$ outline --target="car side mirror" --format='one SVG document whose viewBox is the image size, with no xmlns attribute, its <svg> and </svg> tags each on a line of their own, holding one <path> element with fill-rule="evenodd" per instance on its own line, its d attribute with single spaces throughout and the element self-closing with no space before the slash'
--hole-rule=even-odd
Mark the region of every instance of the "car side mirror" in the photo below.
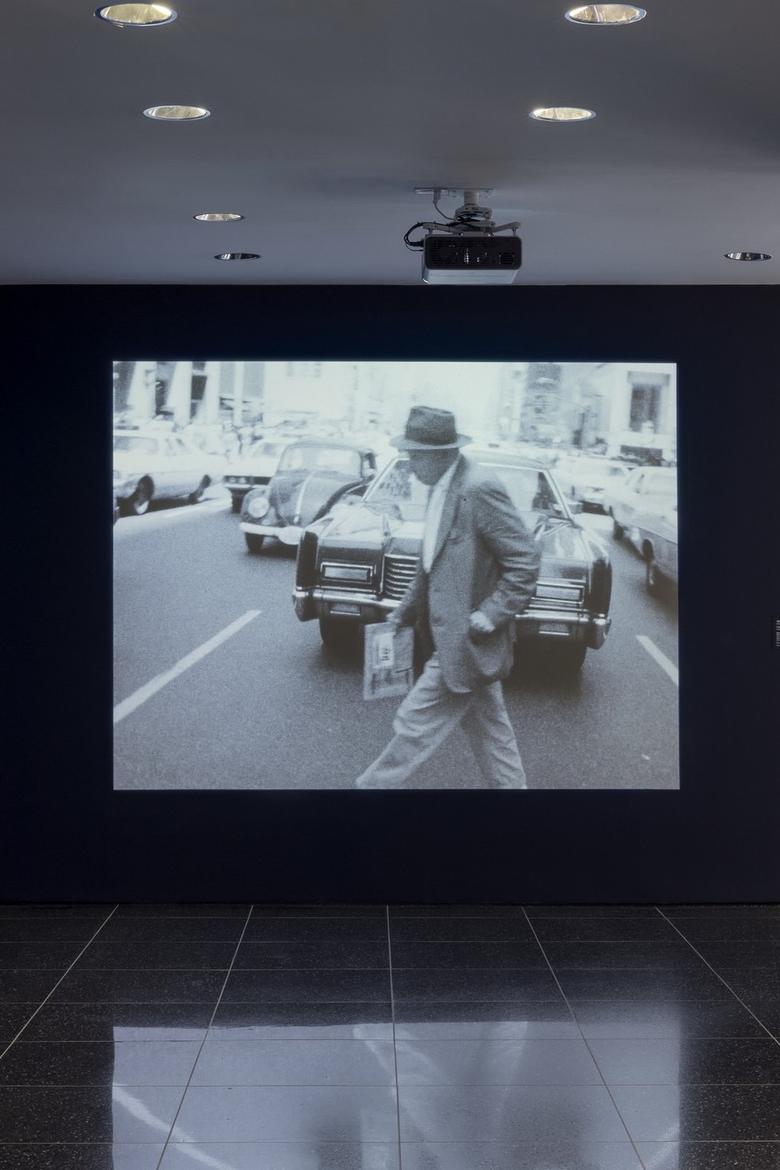
<svg viewBox="0 0 780 1170">
<path fill-rule="evenodd" d="M 582 500 L 572 500 L 574 499 L 568 501 L 569 511 L 573 514 L 579 514 L 583 512 L 584 505 Z"/>
</svg>

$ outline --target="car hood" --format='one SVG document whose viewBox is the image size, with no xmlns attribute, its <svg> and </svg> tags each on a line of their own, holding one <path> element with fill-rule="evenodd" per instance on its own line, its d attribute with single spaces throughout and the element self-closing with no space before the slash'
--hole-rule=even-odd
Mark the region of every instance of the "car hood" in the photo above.
<svg viewBox="0 0 780 1170">
<path fill-rule="evenodd" d="M 314 520 L 335 494 L 358 482 L 355 478 L 340 472 L 324 470 L 302 470 L 273 476 L 269 486 L 268 493 L 269 500 L 278 517 L 286 523 L 298 526 L 304 526 Z"/>
<path fill-rule="evenodd" d="M 158 457 L 142 452 L 113 451 L 113 469 L 124 474 L 130 474 L 142 471 L 147 471 L 154 466 Z"/>
<path fill-rule="evenodd" d="M 329 559 L 342 556 L 350 560 L 374 559 L 384 554 L 412 556 L 419 556 L 423 527 L 422 521 L 409 521 L 359 505 L 337 507 L 320 536 L 319 544 L 321 553 Z M 536 531 L 535 536 L 541 552 L 541 576 L 584 579 L 593 556 L 592 541 L 577 524 L 552 518 Z"/>
</svg>

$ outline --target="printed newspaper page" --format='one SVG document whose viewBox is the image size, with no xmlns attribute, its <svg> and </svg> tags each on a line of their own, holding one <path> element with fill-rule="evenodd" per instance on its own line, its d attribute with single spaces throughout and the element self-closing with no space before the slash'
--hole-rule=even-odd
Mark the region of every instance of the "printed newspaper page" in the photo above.
<svg viewBox="0 0 780 1170">
<path fill-rule="evenodd" d="M 368 700 L 405 695 L 413 686 L 413 647 L 414 635 L 411 628 L 403 628 L 394 633 L 392 627 L 385 623 L 378 623 L 365 626 L 365 643 L 363 697 Z"/>
</svg>

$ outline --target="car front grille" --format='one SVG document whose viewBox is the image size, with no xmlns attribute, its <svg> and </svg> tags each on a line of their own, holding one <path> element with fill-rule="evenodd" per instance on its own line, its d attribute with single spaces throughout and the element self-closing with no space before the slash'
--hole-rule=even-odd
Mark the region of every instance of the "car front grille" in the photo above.
<svg viewBox="0 0 780 1170">
<path fill-rule="evenodd" d="M 382 592 L 383 596 L 395 600 L 401 600 L 412 581 L 416 572 L 419 558 L 412 556 L 406 556 L 389 554 L 384 557 Z"/>
</svg>

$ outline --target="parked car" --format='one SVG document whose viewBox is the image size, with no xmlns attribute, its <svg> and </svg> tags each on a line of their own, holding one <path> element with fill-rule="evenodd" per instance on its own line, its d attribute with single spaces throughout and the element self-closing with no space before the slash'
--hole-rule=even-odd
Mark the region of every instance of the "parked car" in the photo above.
<svg viewBox="0 0 780 1170">
<path fill-rule="evenodd" d="M 380 621 L 397 606 L 416 573 L 420 552 L 427 490 L 411 475 L 407 458 L 400 454 L 383 470 L 362 497 L 346 495 L 338 508 L 306 527 L 299 546 L 293 602 L 300 621 L 318 619 L 321 638 L 327 647 L 345 648 L 362 625 Z M 528 610 L 516 618 L 520 656 L 531 641 L 543 648 L 546 655 L 564 669 L 579 670 L 588 650 L 601 648 L 609 631 L 612 572 L 607 549 L 598 536 L 584 530 L 572 517 L 580 506 L 567 504 L 548 467 L 521 455 L 499 450 L 478 450 L 468 457 L 497 474 L 541 548 L 541 570 L 534 598 Z"/>
<path fill-rule="evenodd" d="M 631 472 L 624 482 L 606 494 L 604 502 L 609 515 L 613 518 L 613 536 L 620 541 L 634 522 L 635 516 L 641 512 L 666 508 L 676 500 L 677 490 L 677 472 L 675 467 L 665 468 L 646 466 L 636 468 Z"/>
<path fill-rule="evenodd" d="M 631 541 L 642 555 L 646 568 L 646 585 L 649 592 L 656 595 L 662 592 L 666 583 L 670 581 L 676 583 L 678 578 L 678 548 L 677 505 L 676 501 L 661 511 L 647 511 L 636 515 L 629 533 Z"/>
<path fill-rule="evenodd" d="M 329 512 L 346 492 L 357 493 L 364 491 L 376 473 L 376 456 L 373 450 L 364 446 L 325 439 L 312 438 L 289 443 L 282 451 L 275 473 L 266 485 L 250 489 L 244 497 L 241 507 L 241 527 L 248 550 L 253 553 L 259 553 L 267 537 L 274 537 L 289 545 L 297 545 L 304 527 Z"/>
<path fill-rule="evenodd" d="M 288 436 L 283 438 L 259 439 L 243 454 L 236 455 L 225 469 L 222 482 L 231 494 L 232 511 L 239 514 L 244 497 L 254 487 L 267 485 L 276 471 L 280 456 L 292 439 Z"/>
<path fill-rule="evenodd" d="M 632 469 L 633 465 L 596 456 L 585 456 L 558 461 L 555 472 L 559 485 L 573 499 L 583 502 L 584 509 L 604 513 L 606 509 L 604 504 L 605 496 L 609 491 L 625 482 Z"/>
<path fill-rule="evenodd" d="M 191 503 L 197 503 L 211 482 L 203 453 L 192 448 L 172 432 L 158 429 L 147 431 L 127 429 L 113 431 L 113 490 L 121 513 L 141 515 L 146 512 L 152 499 L 185 498 Z"/>
</svg>

